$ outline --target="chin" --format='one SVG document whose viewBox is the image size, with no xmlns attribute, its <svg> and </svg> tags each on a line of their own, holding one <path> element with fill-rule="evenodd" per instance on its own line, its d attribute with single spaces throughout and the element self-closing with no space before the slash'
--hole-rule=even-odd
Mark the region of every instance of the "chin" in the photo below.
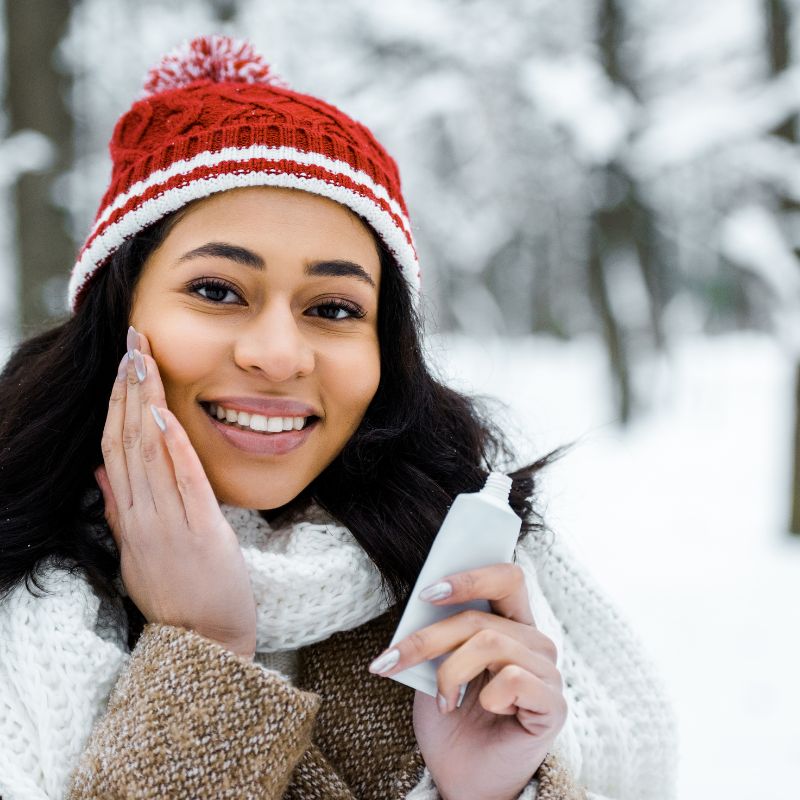
<svg viewBox="0 0 800 800">
<path fill-rule="evenodd" d="M 264 492 L 263 485 L 259 487 L 253 487 L 252 491 L 243 491 L 239 488 L 225 486 L 214 489 L 215 497 L 219 503 L 245 508 L 264 510 L 271 510 L 280 508 L 289 503 L 301 493 L 305 486 L 290 487 L 282 491 L 273 491 Z"/>
</svg>

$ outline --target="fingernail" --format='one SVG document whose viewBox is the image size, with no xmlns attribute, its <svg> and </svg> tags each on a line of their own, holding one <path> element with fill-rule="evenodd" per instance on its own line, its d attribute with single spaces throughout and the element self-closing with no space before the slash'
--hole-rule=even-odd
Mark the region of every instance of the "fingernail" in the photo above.
<svg viewBox="0 0 800 800">
<path fill-rule="evenodd" d="M 156 423 L 163 433 L 166 431 L 166 424 L 163 418 L 156 407 L 150 403 L 151 412 L 154 418 Z"/>
<path fill-rule="evenodd" d="M 397 649 L 392 649 L 373 661 L 369 666 L 369 671 L 373 673 L 382 673 L 387 671 L 397 664 L 401 655 Z"/>
<path fill-rule="evenodd" d="M 127 353 L 122 356 L 122 358 L 118 367 L 117 375 L 117 379 L 122 380 L 126 378 L 127 374 L 127 368 L 129 361 Z"/>
<path fill-rule="evenodd" d="M 437 702 L 440 713 L 444 714 L 447 713 L 448 708 L 447 707 L 447 701 L 445 697 L 439 692 L 437 692 Z"/>
<path fill-rule="evenodd" d="M 133 358 L 135 370 L 139 381 L 140 382 L 144 381 L 146 374 L 146 368 L 144 360 L 141 353 L 137 348 L 133 352 Z"/>
<path fill-rule="evenodd" d="M 138 347 L 139 343 L 139 337 L 138 333 L 132 325 L 128 329 L 126 342 L 128 358 L 132 360 L 134 357 L 134 349 Z"/>
<path fill-rule="evenodd" d="M 466 693 L 466 689 L 468 684 L 459 684 L 459 697 L 456 703 L 456 708 L 459 708 L 462 704 L 464 697 Z"/>
<path fill-rule="evenodd" d="M 437 600 L 442 599 L 451 595 L 453 590 L 452 586 L 449 582 L 443 581 L 427 587 L 420 592 L 419 598 L 425 600 Z"/>
</svg>

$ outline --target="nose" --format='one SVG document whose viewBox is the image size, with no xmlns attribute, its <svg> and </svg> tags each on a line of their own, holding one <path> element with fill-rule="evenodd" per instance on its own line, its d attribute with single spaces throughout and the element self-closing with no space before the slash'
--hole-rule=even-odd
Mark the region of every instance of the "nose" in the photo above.
<svg viewBox="0 0 800 800">
<path fill-rule="evenodd" d="M 288 302 L 276 297 L 242 327 L 237 329 L 234 345 L 234 360 L 240 368 L 249 371 L 257 370 L 270 380 L 277 382 L 307 375 L 313 371 L 315 359 L 313 348 L 301 329 Z"/>
</svg>

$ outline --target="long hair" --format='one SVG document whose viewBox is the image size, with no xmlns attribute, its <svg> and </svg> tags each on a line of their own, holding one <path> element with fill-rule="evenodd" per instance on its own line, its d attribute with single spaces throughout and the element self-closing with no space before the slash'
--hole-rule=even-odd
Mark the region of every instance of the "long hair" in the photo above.
<svg viewBox="0 0 800 800">
<path fill-rule="evenodd" d="M 0 374 L 0 601 L 22 580 L 29 591 L 45 591 L 37 580 L 44 561 L 85 577 L 100 597 L 118 599 L 119 556 L 105 521 L 103 501 L 92 472 L 103 461 L 100 444 L 116 369 L 124 350 L 134 289 L 144 263 L 181 215 L 181 211 L 162 219 L 123 244 L 94 278 L 79 309 L 66 321 L 17 345 Z M 378 321 L 381 373 L 378 389 L 358 429 L 330 465 L 284 507 L 261 512 L 266 519 L 294 518 L 315 502 L 348 528 L 378 568 L 390 602 L 406 602 L 437 532 L 457 493 L 479 491 L 489 471 L 502 470 L 513 478 L 509 504 L 522 519 L 521 539 L 548 530 L 534 503 L 537 474 L 573 445 L 563 445 L 524 467 L 507 472 L 516 455 L 504 433 L 480 407 L 480 398 L 468 396 L 444 385 L 428 369 L 422 347 L 422 319 L 411 303 L 410 290 L 391 254 L 373 232 L 381 262 Z M 136 606 L 125 598 L 132 647 L 145 621 Z"/>
</svg>

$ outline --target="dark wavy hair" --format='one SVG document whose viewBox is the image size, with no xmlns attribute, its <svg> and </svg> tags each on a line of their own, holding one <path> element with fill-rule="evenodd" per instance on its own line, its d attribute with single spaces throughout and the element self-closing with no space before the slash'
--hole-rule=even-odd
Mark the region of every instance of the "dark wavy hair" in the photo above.
<svg viewBox="0 0 800 800">
<path fill-rule="evenodd" d="M 29 592 L 46 591 L 37 580 L 44 559 L 71 572 L 80 571 L 100 597 L 118 600 L 119 556 L 107 529 L 102 499 L 92 471 L 103 462 L 100 443 L 117 366 L 124 350 L 134 288 L 144 263 L 186 208 L 158 221 L 123 244 L 95 275 L 82 303 L 69 319 L 20 343 L 4 365 L 0 382 L 0 601 L 23 580 Z M 410 291 L 391 253 L 373 232 L 381 263 L 378 323 L 381 371 L 378 389 L 357 431 L 330 465 L 283 508 L 260 511 L 267 520 L 293 519 L 315 502 L 348 528 L 378 568 L 391 602 L 406 602 L 441 523 L 457 493 L 479 491 L 489 471 L 502 470 L 513 479 L 509 505 L 523 520 L 520 539 L 548 530 L 533 501 L 537 473 L 573 445 L 564 445 L 522 468 L 508 472 L 515 455 L 503 431 L 492 421 L 492 414 L 481 409 L 481 397 L 465 395 L 443 384 L 429 369 L 422 350 L 422 319 L 412 305 Z M 129 625 L 129 644 L 132 648 L 146 620 L 128 597 L 124 599 Z"/>
</svg>

